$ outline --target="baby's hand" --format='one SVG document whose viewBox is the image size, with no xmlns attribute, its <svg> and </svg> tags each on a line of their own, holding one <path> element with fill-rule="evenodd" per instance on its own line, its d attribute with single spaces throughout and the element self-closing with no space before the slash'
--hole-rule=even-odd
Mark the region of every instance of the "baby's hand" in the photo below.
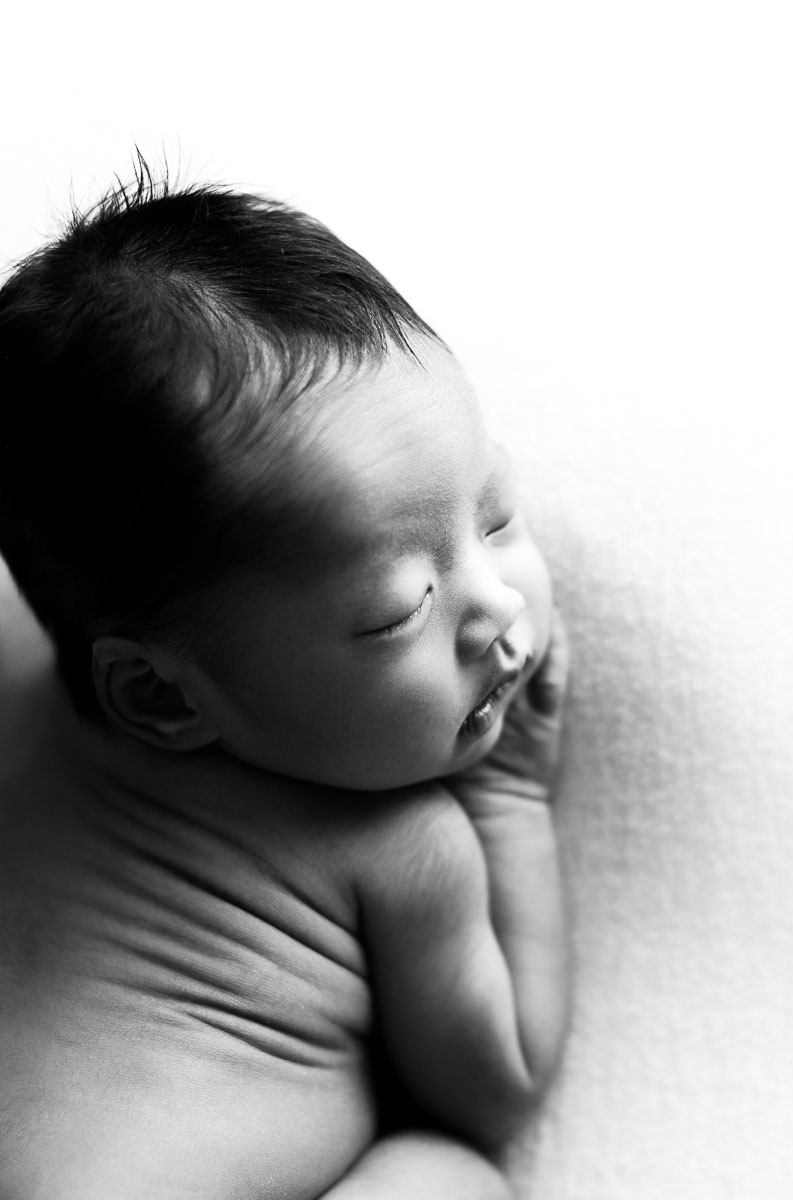
<svg viewBox="0 0 793 1200">
<path fill-rule="evenodd" d="M 547 802 L 558 761 L 564 702 L 567 688 L 569 657 L 567 636 L 560 615 L 555 612 L 550 641 L 546 654 L 527 684 L 520 686 L 505 715 L 503 729 L 498 742 L 486 757 L 460 773 L 448 778 L 445 783 L 471 816 L 484 815 L 493 797 L 517 797 Z"/>
</svg>

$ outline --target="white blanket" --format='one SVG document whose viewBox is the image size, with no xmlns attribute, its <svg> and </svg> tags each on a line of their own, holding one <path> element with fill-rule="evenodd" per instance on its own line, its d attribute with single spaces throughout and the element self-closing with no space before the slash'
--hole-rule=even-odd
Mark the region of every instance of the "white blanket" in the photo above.
<svg viewBox="0 0 793 1200">
<path fill-rule="evenodd" d="M 506 434 L 518 458 L 538 534 L 550 557 L 575 648 L 566 758 L 557 800 L 577 956 L 575 1016 L 563 1071 L 515 1165 L 526 1200 L 790 1200 L 793 1190 L 793 481 L 783 409 L 765 400 L 719 405 L 716 393 L 650 405 L 627 393 L 618 400 L 572 385 L 551 391 L 481 370 L 483 387 L 500 398 Z"/>
</svg>

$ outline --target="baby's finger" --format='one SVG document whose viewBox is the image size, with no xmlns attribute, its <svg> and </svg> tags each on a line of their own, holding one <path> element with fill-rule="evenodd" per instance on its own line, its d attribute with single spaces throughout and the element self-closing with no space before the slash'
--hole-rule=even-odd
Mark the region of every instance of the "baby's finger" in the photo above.
<svg viewBox="0 0 793 1200">
<path fill-rule="evenodd" d="M 552 717 L 559 713 L 563 705 L 568 685 L 570 656 L 568 636 L 559 611 L 554 610 L 549 646 L 543 659 L 529 684 L 529 699 L 534 710 L 541 716 Z"/>
</svg>

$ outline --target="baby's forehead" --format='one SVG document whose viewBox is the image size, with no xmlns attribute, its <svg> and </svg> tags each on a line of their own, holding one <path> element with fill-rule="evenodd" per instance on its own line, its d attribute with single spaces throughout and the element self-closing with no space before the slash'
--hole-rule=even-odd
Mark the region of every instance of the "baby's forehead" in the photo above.
<svg viewBox="0 0 793 1200">
<path fill-rule="evenodd" d="M 412 452 L 431 442 L 440 456 L 451 451 L 455 433 L 462 427 L 481 422 L 480 407 L 472 385 L 462 367 L 446 347 L 425 339 L 416 357 L 400 353 L 354 374 L 341 376 L 330 384 L 318 409 L 321 426 L 320 437 L 337 455 L 340 451 L 363 469 L 370 464 L 375 469 L 402 452 L 409 461 Z"/>
<path fill-rule="evenodd" d="M 415 356 L 395 352 L 382 361 L 338 368 L 319 377 L 284 415 L 278 455 L 249 459 L 250 476 L 244 490 L 253 496 L 261 485 L 261 532 L 278 545 L 287 577 L 309 580 L 352 564 L 363 564 L 437 531 L 439 523 L 452 522 L 458 506 L 468 500 L 472 486 L 490 469 L 493 453 L 472 386 L 458 362 L 446 348 L 425 338 Z"/>
</svg>

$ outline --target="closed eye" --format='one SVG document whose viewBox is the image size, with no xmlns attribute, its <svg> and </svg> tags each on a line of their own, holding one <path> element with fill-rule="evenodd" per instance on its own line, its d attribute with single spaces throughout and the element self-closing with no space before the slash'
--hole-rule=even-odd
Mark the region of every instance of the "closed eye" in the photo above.
<svg viewBox="0 0 793 1200">
<path fill-rule="evenodd" d="M 417 617 L 421 614 L 432 591 L 432 586 L 428 587 L 420 604 L 410 613 L 405 617 L 398 620 L 387 625 L 366 631 L 365 636 L 378 637 L 382 636 L 386 637 L 397 633 L 412 624 Z"/>
<path fill-rule="evenodd" d="M 487 530 L 486 536 L 490 536 L 498 534 L 507 528 L 515 516 L 515 512 L 510 512 L 496 520 Z"/>
</svg>

